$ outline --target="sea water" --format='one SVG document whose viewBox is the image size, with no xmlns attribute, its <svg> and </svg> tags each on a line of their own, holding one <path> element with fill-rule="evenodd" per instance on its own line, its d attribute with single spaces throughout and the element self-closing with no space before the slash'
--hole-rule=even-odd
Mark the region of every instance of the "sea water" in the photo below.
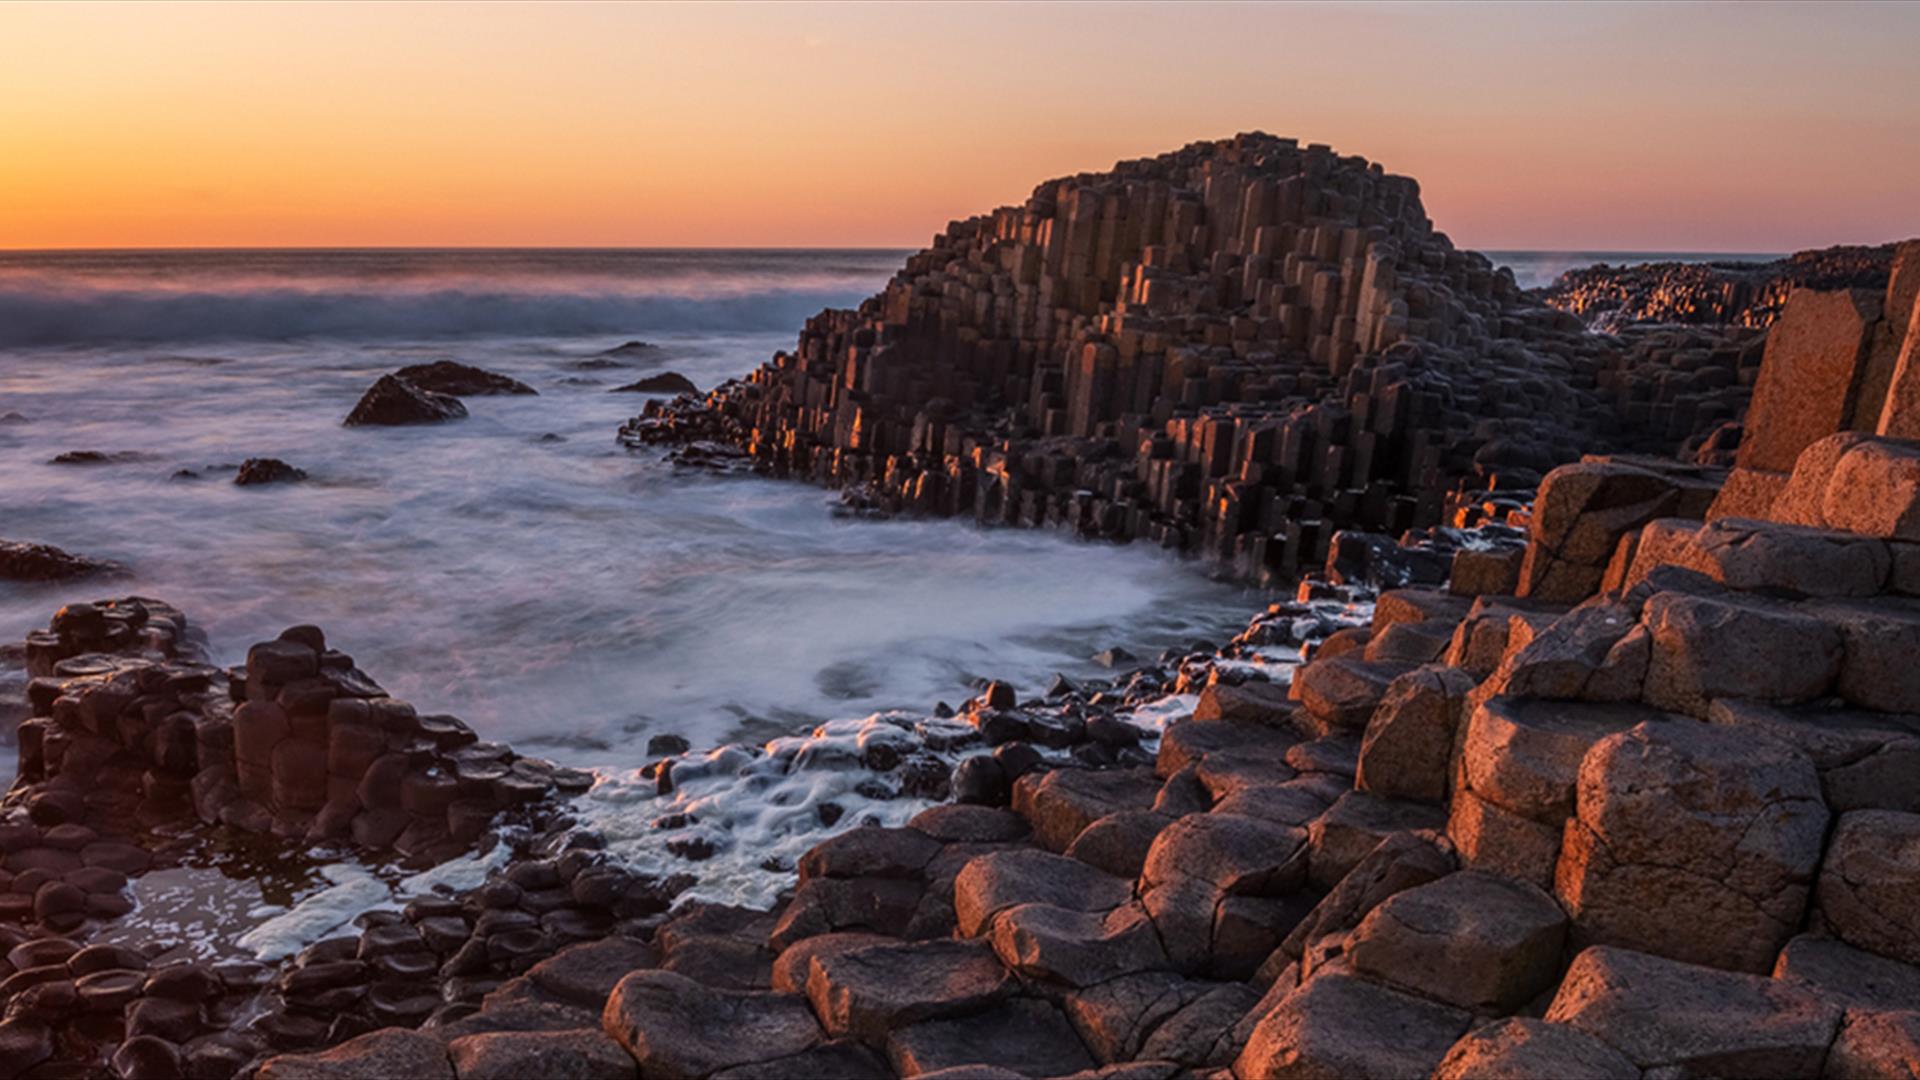
<svg viewBox="0 0 1920 1080">
<path fill-rule="evenodd" d="M 224 252 L 0 255 L 0 414 L 21 418 L 0 424 L 0 538 L 40 542 L 125 565 L 126 579 L 0 586 L 0 640 L 17 641 L 65 602 L 132 593 L 168 600 L 207 632 L 214 661 L 239 663 L 248 645 L 295 623 L 315 623 L 391 692 L 428 711 L 458 714 L 487 736 L 571 765 L 620 769 L 641 763 L 651 735 L 677 733 L 699 747 L 792 734 L 823 721 L 964 700 L 981 678 L 1005 678 L 1031 693 L 1058 672 L 1090 674 L 1092 654 L 1116 644 L 1141 655 L 1233 632 L 1259 600 L 1151 549 L 1075 542 L 1060 535 L 936 522 L 843 520 L 830 493 L 807 485 L 673 467 L 660 452 L 622 450 L 613 435 L 647 398 L 612 388 L 669 369 L 707 389 L 791 346 L 803 318 L 826 306 L 850 306 L 880 288 L 903 257 L 899 252 Z M 342 427 L 357 397 L 384 371 L 442 358 L 475 365 L 527 382 L 538 396 L 470 397 L 467 420 L 404 428 Z M 238 488 L 233 470 L 247 457 L 278 457 L 309 473 L 304 483 Z M 100 451 L 106 464 L 50 464 L 67 451 Z M 600 355 L 636 339 L 656 349 Z"/>
</svg>

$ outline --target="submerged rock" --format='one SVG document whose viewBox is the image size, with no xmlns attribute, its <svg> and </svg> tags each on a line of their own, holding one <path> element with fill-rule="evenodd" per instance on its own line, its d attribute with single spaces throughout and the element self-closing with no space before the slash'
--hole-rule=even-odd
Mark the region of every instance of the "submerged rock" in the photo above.
<svg viewBox="0 0 1920 1080">
<path fill-rule="evenodd" d="M 626 385 L 615 388 L 609 392 L 619 393 L 623 392 L 677 394 L 684 393 L 695 394 L 699 392 L 698 387 L 687 378 L 675 372 L 670 371 L 654 375 Z"/>
<path fill-rule="evenodd" d="M 113 452 L 94 450 L 75 450 L 63 452 L 50 459 L 47 464 L 60 465 L 95 465 L 118 464 L 141 460 L 145 456 L 137 452 Z"/>
<path fill-rule="evenodd" d="M 233 483 L 239 486 L 249 486 L 303 481 L 308 478 L 307 472 L 276 458 L 248 458 L 239 468 Z"/>
<path fill-rule="evenodd" d="M 394 375 L 384 375 L 369 388 L 343 422 L 345 426 L 388 426 L 431 423 L 463 418 L 468 415 L 465 407 L 456 397 L 422 389 Z"/>
<path fill-rule="evenodd" d="M 424 391 L 455 396 L 536 395 L 537 391 L 518 380 L 479 368 L 451 361 L 438 361 L 431 363 L 405 366 L 393 374 Z"/>
<path fill-rule="evenodd" d="M 660 346 L 637 340 L 630 340 L 620 345 L 595 354 L 595 358 L 636 359 L 656 357 L 663 352 Z"/>
</svg>

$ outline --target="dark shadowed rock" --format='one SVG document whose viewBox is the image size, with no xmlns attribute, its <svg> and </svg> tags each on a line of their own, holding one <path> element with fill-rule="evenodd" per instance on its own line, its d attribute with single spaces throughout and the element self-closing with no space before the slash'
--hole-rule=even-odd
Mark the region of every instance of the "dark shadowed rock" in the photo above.
<svg viewBox="0 0 1920 1080">
<path fill-rule="evenodd" d="M 821 1032 L 802 997 L 774 993 L 712 990 L 684 976 L 665 971 L 642 971 L 625 977 L 607 1002 L 603 1026 L 638 1062 L 643 1075 L 668 1080 L 697 1080 L 719 1070 L 798 1054 L 821 1040 Z"/>
<path fill-rule="evenodd" d="M 233 482 L 239 486 L 250 486 L 296 482 L 307 479 L 308 473 L 277 458 L 249 458 L 242 463 Z"/>
<path fill-rule="evenodd" d="M 1455 1044 L 1433 1074 L 1433 1080 L 1538 1080 L 1550 1077 L 1559 1080 L 1617 1080 L 1638 1075 L 1639 1069 L 1610 1045 L 1574 1027 L 1530 1018 L 1511 1018 L 1475 1029 Z"/>
<path fill-rule="evenodd" d="M 520 1080 L 537 1077 L 543 1080 L 630 1080 L 639 1076 L 637 1065 L 621 1046 L 596 1028 L 571 1031 L 491 1033 L 472 1035 L 450 1041 L 446 1049 L 460 1080 Z"/>
<path fill-rule="evenodd" d="M 623 937 L 610 938 L 572 945 L 533 966 L 526 975 L 543 990 L 570 1003 L 595 1009 L 601 1008 L 621 979 L 631 972 L 656 966 L 659 958 L 658 950 L 651 945 Z"/>
<path fill-rule="evenodd" d="M 609 392 L 620 393 L 681 394 L 699 394 L 698 388 L 692 381 L 677 373 L 669 371 L 649 376 L 632 383 L 615 388 Z"/>
<path fill-rule="evenodd" d="M 790 1056 L 726 1069 L 714 1074 L 712 1080 L 893 1080 L 894 1074 L 876 1052 L 852 1040 L 831 1040 Z"/>
<path fill-rule="evenodd" d="M 414 1080 L 453 1080 L 454 1073 L 448 1062 L 446 1047 L 436 1038 L 414 1031 L 391 1028 L 365 1034 L 320 1053 L 277 1056 L 266 1061 L 259 1070 L 259 1080 L 388 1080 L 402 1076 Z"/>
<path fill-rule="evenodd" d="M 70 553 L 50 545 L 0 540 L 0 581 L 55 581 L 114 572 L 119 569 L 115 564 Z"/>
<path fill-rule="evenodd" d="M 1028 848 L 988 854 L 971 860 L 955 879 L 955 907 L 961 931 L 971 937 L 985 932 L 994 914 L 1018 904 L 1038 903 L 1091 912 L 1107 911 L 1127 901 L 1132 883 L 1100 871 L 1080 861 Z"/>
<path fill-rule="evenodd" d="M 450 361 L 438 361 L 430 363 L 405 366 L 393 374 L 423 391 L 458 397 L 500 395 L 532 395 L 538 392 L 518 380 L 479 368 Z"/>
<path fill-rule="evenodd" d="M 967 941 L 928 941 L 924 942 L 877 944 L 851 950 L 816 952 L 810 959 L 805 991 L 828 1034 L 853 1037 L 876 1045 L 884 1041 L 888 1032 L 922 1020 L 972 1014 L 986 1010 L 1012 990 L 1013 979 L 985 943 Z"/>
<path fill-rule="evenodd" d="M 344 421 L 345 426 L 392 426 L 431 423 L 463 418 L 468 415 L 465 406 L 455 397 L 423 390 L 393 375 L 384 375 L 366 391 Z"/>
<path fill-rule="evenodd" d="M 894 1068 L 903 1076 L 913 1076 L 966 1066 L 978 1067 L 982 1076 L 997 1075 L 988 1070 L 998 1067 L 1023 1076 L 1061 1076 L 1092 1068 L 1095 1064 L 1081 1040 L 1056 1007 L 1042 1000 L 1016 999 L 986 1013 L 963 1018 L 924 1021 L 895 1031 L 888 1039 L 887 1054 Z"/>
</svg>

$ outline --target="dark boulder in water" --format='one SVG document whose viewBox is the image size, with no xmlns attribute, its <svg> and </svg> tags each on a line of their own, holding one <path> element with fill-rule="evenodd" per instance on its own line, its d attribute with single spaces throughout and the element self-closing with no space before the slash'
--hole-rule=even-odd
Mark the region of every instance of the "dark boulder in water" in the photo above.
<svg viewBox="0 0 1920 1080">
<path fill-rule="evenodd" d="M 48 463 L 56 465 L 102 465 L 123 463 L 141 460 L 143 456 L 136 452 L 110 452 L 94 450 L 76 450 L 63 452 L 50 459 Z"/>
<path fill-rule="evenodd" d="M 611 392 L 622 392 L 672 394 L 688 393 L 695 394 L 699 392 L 697 386 L 687 378 L 675 372 L 665 372 L 639 380 L 630 384 L 614 388 Z"/>
<path fill-rule="evenodd" d="M 479 368 L 451 361 L 437 361 L 432 363 L 412 365 L 400 369 L 394 375 L 425 391 L 455 396 L 534 395 L 537 391 L 518 380 Z"/>
<path fill-rule="evenodd" d="M 244 486 L 295 482 L 307 479 L 307 472 L 275 458 L 248 458 L 240 467 L 233 482 L 237 485 Z"/>
<path fill-rule="evenodd" d="M 632 360 L 656 358 L 663 353 L 661 347 L 647 342 L 632 340 L 597 354 L 596 358 L 608 358 Z"/>
<path fill-rule="evenodd" d="M 50 545 L 0 540 L 0 580 L 17 581 L 49 581 L 66 580 L 90 575 L 118 571 L 119 567 L 112 563 L 76 555 Z"/>
<path fill-rule="evenodd" d="M 406 380 L 390 374 L 382 376 L 365 393 L 343 422 L 347 426 L 424 424 L 464 418 L 468 415 L 465 407 L 456 397 L 419 388 Z"/>
</svg>

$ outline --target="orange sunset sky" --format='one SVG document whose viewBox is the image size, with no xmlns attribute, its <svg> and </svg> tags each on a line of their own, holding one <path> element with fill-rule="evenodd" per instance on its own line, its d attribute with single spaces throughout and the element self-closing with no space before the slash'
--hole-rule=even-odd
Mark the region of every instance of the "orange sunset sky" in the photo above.
<svg viewBox="0 0 1920 1080">
<path fill-rule="evenodd" d="M 1252 128 L 1328 143 L 1420 179 L 1430 215 L 1460 243 L 1482 249 L 1773 251 L 1920 235 L 1920 5 L 1006 5 L 0 4 L 0 247 L 261 245 L 918 246 L 949 219 L 1022 199 L 1041 180 Z"/>
</svg>

